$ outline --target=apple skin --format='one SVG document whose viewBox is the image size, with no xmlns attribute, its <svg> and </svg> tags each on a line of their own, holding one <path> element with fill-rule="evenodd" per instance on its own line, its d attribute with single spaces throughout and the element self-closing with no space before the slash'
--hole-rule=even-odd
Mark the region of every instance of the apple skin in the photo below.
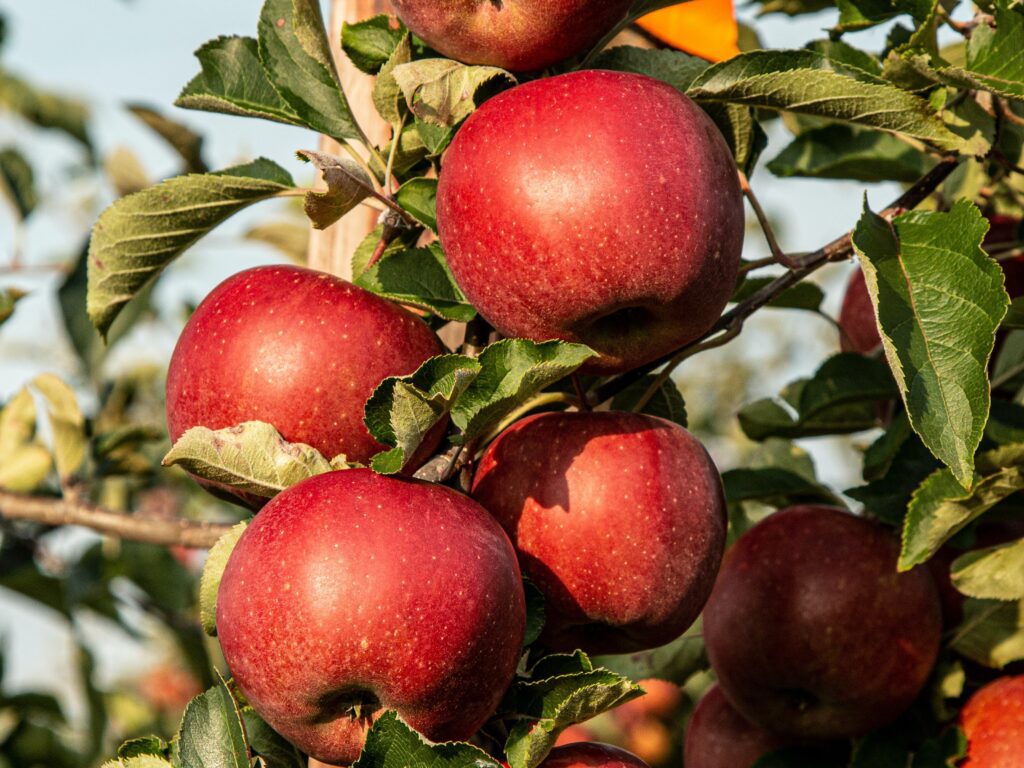
<svg viewBox="0 0 1024 768">
<path fill-rule="evenodd" d="M 643 75 L 587 70 L 531 82 L 491 98 L 460 128 L 443 162 L 437 198 L 439 235 L 456 281 L 484 317 L 505 335 L 543 341 L 557 338 L 589 345 L 600 355 L 583 366 L 587 373 L 615 373 L 635 368 L 674 351 L 707 331 L 719 317 L 735 286 L 744 230 L 743 204 L 734 162 L 720 132 L 702 110 L 672 87 Z"/>
<path fill-rule="evenodd" d="M 687 726 L 684 743 L 684 765 L 688 768 L 750 768 L 763 756 L 794 742 L 755 725 L 739 714 L 729 702 L 719 685 L 714 685 L 704 695 L 695 708 Z"/>
<path fill-rule="evenodd" d="M 516 548 L 522 569 L 544 594 L 546 621 L 540 643 L 553 650 L 569 651 L 579 648 L 591 653 L 625 653 L 659 646 L 678 637 L 694 622 L 710 593 L 725 544 L 726 520 L 721 477 L 703 446 L 681 426 L 648 415 L 614 412 L 546 413 L 524 418 L 502 433 L 487 449 L 479 463 L 471 494 L 500 521 Z"/>
<path fill-rule="evenodd" d="M 557 747 L 552 750 L 544 761 L 540 764 L 539 768 L 649 768 L 648 764 L 632 753 L 614 746 L 597 742 L 580 742 Z"/>
<path fill-rule="evenodd" d="M 727 698 L 745 718 L 767 729 L 798 740 L 829 740 L 861 735 L 894 720 L 909 706 L 925 684 L 938 655 L 942 625 L 941 607 L 935 583 L 925 567 L 897 574 L 899 541 L 883 526 L 832 507 L 798 506 L 775 513 L 744 534 L 726 554 L 715 588 L 704 612 L 703 632 L 709 659 Z"/>
<path fill-rule="evenodd" d="M 589 50 L 625 16 L 633 0 L 474 0 L 391 0 L 395 11 L 410 30 L 443 55 L 468 64 L 490 65 L 518 72 L 538 71 Z"/>
<path fill-rule="evenodd" d="M 230 277 L 213 290 L 191 316 L 178 341 L 170 363 L 167 380 L 167 421 L 172 442 L 195 425 L 217 430 L 253 420 L 272 423 L 287 441 L 309 444 L 329 458 L 344 454 L 350 461 L 364 463 L 385 447 L 374 440 L 363 423 L 364 404 L 384 377 L 413 373 L 426 359 L 445 352 L 438 338 L 419 318 L 395 304 L 329 274 L 293 266 L 271 266 L 246 270 Z M 413 465 L 430 455 L 443 437 L 446 425 L 442 423 L 427 437 Z"/>
<path fill-rule="evenodd" d="M 971 696 L 964 708 L 960 712 L 958 725 L 963 731 L 968 742 L 967 756 L 960 768 L 1020 768 L 1024 747 L 1024 676 L 1000 678 L 986 685 Z"/>
<path fill-rule="evenodd" d="M 329 764 L 348 765 L 357 758 L 372 719 L 385 708 L 396 710 L 413 727 L 434 741 L 463 740 L 471 736 L 494 711 L 514 674 L 525 630 L 525 604 L 519 568 L 509 540 L 493 518 L 468 497 L 436 484 L 384 477 L 362 468 L 319 475 L 296 484 L 273 499 L 249 525 L 231 555 L 220 584 L 216 613 L 218 635 L 227 665 L 247 700 L 272 727 L 310 756 Z M 362 703 L 362 717 L 354 718 L 350 707 Z"/>
</svg>

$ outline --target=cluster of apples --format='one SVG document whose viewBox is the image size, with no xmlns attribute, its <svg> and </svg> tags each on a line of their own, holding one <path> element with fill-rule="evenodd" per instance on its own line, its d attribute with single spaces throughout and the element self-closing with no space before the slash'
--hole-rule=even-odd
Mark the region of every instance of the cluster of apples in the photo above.
<svg viewBox="0 0 1024 768">
<path fill-rule="evenodd" d="M 314 758 L 334 765 L 354 762 L 372 722 L 383 709 L 395 709 L 410 726 L 436 741 L 468 739 L 495 713 L 521 659 L 526 619 L 523 574 L 544 594 L 546 621 L 539 643 L 548 650 L 618 653 L 655 647 L 677 637 L 693 623 L 710 594 L 724 549 L 726 524 L 721 478 L 704 447 L 684 428 L 653 416 L 616 412 L 546 412 L 525 418 L 506 430 L 479 456 L 470 496 L 442 486 L 355 469 L 319 475 L 285 490 L 260 510 L 231 553 L 218 592 L 216 624 L 225 659 L 239 689 L 268 723 Z M 458 284 L 484 317 L 504 336 L 585 343 L 595 350 L 589 373 L 620 373 L 659 358 L 704 333 L 721 313 L 735 283 L 743 234 L 742 200 L 730 151 L 709 117 L 678 91 L 649 77 L 605 71 L 585 71 L 526 83 L 488 101 L 462 126 L 443 160 L 437 207 L 439 236 Z M 423 321 L 405 309 L 333 276 L 295 267 L 249 269 L 224 281 L 198 306 L 177 343 L 167 380 L 168 425 L 173 440 L 196 425 L 218 430 L 256 419 L 274 425 L 284 438 L 365 464 L 381 448 L 361 422 L 365 402 L 384 377 L 406 375 L 446 349 Z M 536 40 L 537 25 L 492 40 L 487 23 L 461 28 L 421 26 L 423 3 L 396 3 L 406 22 L 441 50 L 474 62 L 477 50 L 517 49 L 485 60 L 518 69 L 544 67 L 546 59 L 523 52 L 524 34 Z M 531 12 L 562 59 L 590 45 L 622 16 L 629 3 L 566 2 L 565 18 L 538 6 Z M 607 747 L 552 753 L 550 766 L 639 761 Z M 412 468 L 433 453 L 446 433 L 444 423 L 424 440 Z M 238 490 L 206 483 L 211 492 L 261 506 Z M 578 24 L 571 6 L 587 6 L 595 24 Z M 510 18 L 501 4 L 479 4 L 481 13 Z"/>
</svg>

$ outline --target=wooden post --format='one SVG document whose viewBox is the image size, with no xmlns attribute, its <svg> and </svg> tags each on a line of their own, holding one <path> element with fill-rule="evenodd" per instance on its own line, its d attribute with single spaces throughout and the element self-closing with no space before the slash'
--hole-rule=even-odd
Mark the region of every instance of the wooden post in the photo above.
<svg viewBox="0 0 1024 768">
<path fill-rule="evenodd" d="M 332 0 L 328 25 L 329 38 L 343 87 L 355 117 L 371 141 L 379 145 L 388 141 L 390 126 L 377 115 L 372 100 L 373 78 L 361 72 L 351 64 L 340 49 L 342 23 L 358 21 L 382 13 L 392 13 L 388 0 Z M 376 224 L 378 214 L 366 206 L 361 206 L 324 231 L 313 230 L 307 260 L 310 267 L 335 274 L 347 279 L 351 277 L 351 258 L 355 249 Z M 333 140 L 323 137 L 320 144 L 321 151 L 339 154 L 339 146 Z"/>
</svg>

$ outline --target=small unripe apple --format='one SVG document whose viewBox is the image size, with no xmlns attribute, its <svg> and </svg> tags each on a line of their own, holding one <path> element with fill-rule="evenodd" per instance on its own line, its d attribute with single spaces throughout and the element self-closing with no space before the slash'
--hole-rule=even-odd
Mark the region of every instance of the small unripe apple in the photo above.
<svg viewBox="0 0 1024 768">
<path fill-rule="evenodd" d="M 589 50 L 625 16 L 633 0 L 391 0 L 396 12 L 411 31 L 445 56 L 470 64 L 491 65 L 515 71 L 531 71 L 540 70 Z"/>
<path fill-rule="evenodd" d="M 223 429 L 251 420 L 272 423 L 287 441 L 309 444 L 330 459 L 343 453 L 350 461 L 364 463 L 384 447 L 371 436 L 363 422 L 364 404 L 384 377 L 411 374 L 427 359 L 444 352 L 439 340 L 421 319 L 393 303 L 331 275 L 293 266 L 268 266 L 239 272 L 218 285 L 197 308 L 182 331 L 170 363 L 167 381 L 167 421 L 172 442 L 193 426 Z M 420 459 L 430 455 L 443 437 L 444 425 L 439 425 L 421 447 Z"/>
<path fill-rule="evenodd" d="M 460 129 L 446 155 L 440 177 L 437 202 L 439 234 L 456 281 L 485 318 L 505 335 L 542 341 L 556 338 L 586 344 L 599 353 L 584 369 L 601 373 L 624 371 L 652 361 L 699 337 L 714 324 L 735 288 L 744 228 L 742 200 L 734 161 L 717 127 L 697 105 L 668 84 L 641 75 L 588 70 L 530 82 L 488 100 Z"/>
<path fill-rule="evenodd" d="M 937 658 L 942 627 L 940 603 L 934 581 L 926 568 L 897 573 L 899 542 L 892 532 L 876 523 L 828 506 L 796 506 L 773 514 L 741 536 L 726 555 L 715 588 L 704 612 L 703 631 L 709 659 L 727 698 L 745 718 L 769 730 L 798 740 L 830 740 L 861 735 L 894 720 L 907 708 L 924 686 Z"/>
<path fill-rule="evenodd" d="M 676 638 L 693 623 L 710 593 L 724 548 L 726 520 L 720 475 L 703 446 L 681 426 L 652 416 L 618 412 L 548 413 L 527 417 L 502 433 L 485 451 L 474 479 L 472 495 L 497 518 L 515 544 L 522 569 L 545 595 L 545 623 L 541 641 L 547 648 L 568 651 L 578 648 L 594 653 L 623 653 L 659 646 Z"/>
<path fill-rule="evenodd" d="M 525 600 L 515 554 L 504 532 L 489 514 L 469 498 L 441 485 L 383 477 L 363 468 L 317 475 L 285 490 L 266 505 L 242 535 L 230 557 L 219 588 L 216 613 L 218 635 L 227 665 L 248 702 L 273 728 L 307 754 L 329 764 L 348 765 L 357 758 L 370 724 L 383 709 L 394 709 L 411 726 L 435 741 L 468 739 L 495 710 L 515 671 L 525 629 Z"/>
<path fill-rule="evenodd" d="M 650 768 L 647 764 L 637 756 L 627 751 L 611 745 L 595 742 L 586 742 L 563 745 L 553 749 L 545 760 L 540 764 L 539 768 Z"/>
<path fill-rule="evenodd" d="M 687 725 L 684 746 L 684 763 L 686 768 L 751 768 L 762 756 L 793 743 L 784 737 L 772 733 L 752 723 L 737 712 L 726 698 L 720 686 L 714 685 L 704 695 L 694 710 Z"/>
<path fill-rule="evenodd" d="M 1024 676 L 1000 678 L 984 686 L 971 697 L 960 713 L 958 724 L 963 731 L 968 743 L 966 760 L 960 764 L 962 768 L 1020 768 L 1024 759 Z"/>
</svg>

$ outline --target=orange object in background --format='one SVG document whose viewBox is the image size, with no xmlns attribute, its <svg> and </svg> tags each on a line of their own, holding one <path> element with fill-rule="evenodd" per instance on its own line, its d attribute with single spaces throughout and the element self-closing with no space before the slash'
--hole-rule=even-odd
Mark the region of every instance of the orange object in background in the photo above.
<svg viewBox="0 0 1024 768">
<path fill-rule="evenodd" d="M 638 25 L 662 42 L 675 48 L 714 62 L 725 60 L 739 54 L 737 25 L 732 0 L 692 0 L 687 3 L 662 9 L 639 19 Z"/>
</svg>

